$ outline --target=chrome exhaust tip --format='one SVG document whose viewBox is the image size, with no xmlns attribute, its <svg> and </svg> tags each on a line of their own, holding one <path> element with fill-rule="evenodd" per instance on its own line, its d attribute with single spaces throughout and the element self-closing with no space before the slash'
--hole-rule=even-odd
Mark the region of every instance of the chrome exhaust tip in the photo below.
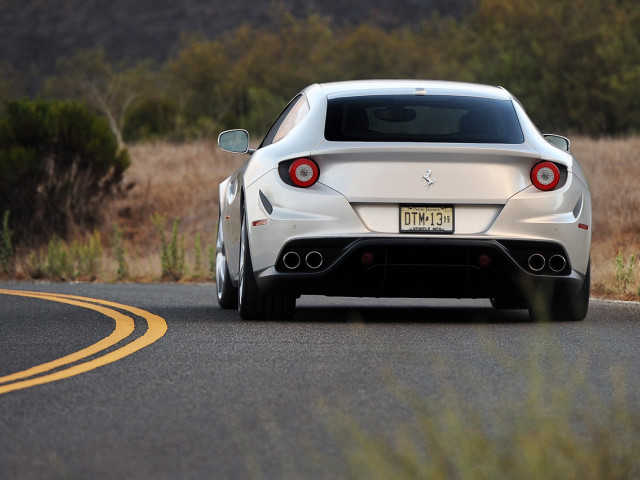
<svg viewBox="0 0 640 480">
<path fill-rule="evenodd" d="M 538 253 L 533 253 L 528 259 L 528 265 L 531 270 L 535 272 L 539 272 L 545 267 L 546 261 L 544 256 Z"/>
<path fill-rule="evenodd" d="M 557 254 L 552 256 L 549 260 L 549 267 L 553 272 L 558 273 L 564 270 L 567 264 L 565 257 L 559 254 Z"/>
<path fill-rule="evenodd" d="M 299 267 L 301 263 L 301 259 L 299 254 L 293 251 L 291 251 L 286 253 L 283 257 L 283 263 L 287 269 L 291 270 L 295 270 Z"/>
<path fill-rule="evenodd" d="M 323 263 L 323 257 L 321 253 L 316 251 L 311 251 L 306 255 L 305 260 L 307 266 L 311 269 L 316 269 L 320 268 Z"/>
</svg>

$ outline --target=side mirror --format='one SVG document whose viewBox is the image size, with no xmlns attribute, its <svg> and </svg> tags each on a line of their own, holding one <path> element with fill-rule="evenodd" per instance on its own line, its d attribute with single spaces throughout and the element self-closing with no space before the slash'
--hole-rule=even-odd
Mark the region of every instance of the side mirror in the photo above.
<svg viewBox="0 0 640 480">
<path fill-rule="evenodd" d="M 559 149 L 568 152 L 570 151 L 570 142 L 568 138 L 561 136 L 553 134 L 545 134 L 543 135 L 547 142 Z"/>
<path fill-rule="evenodd" d="M 218 145 L 221 150 L 232 153 L 245 154 L 250 153 L 249 142 L 249 134 L 246 130 L 238 129 L 230 130 L 220 133 L 218 137 Z"/>
</svg>

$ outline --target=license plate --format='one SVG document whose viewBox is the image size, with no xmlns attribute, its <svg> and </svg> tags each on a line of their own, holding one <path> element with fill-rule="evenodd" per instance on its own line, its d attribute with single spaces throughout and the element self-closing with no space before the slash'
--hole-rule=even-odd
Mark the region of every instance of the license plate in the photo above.
<svg viewBox="0 0 640 480">
<path fill-rule="evenodd" d="M 454 233 L 454 208 L 451 206 L 400 206 L 400 232 L 427 232 L 450 233 Z"/>
</svg>

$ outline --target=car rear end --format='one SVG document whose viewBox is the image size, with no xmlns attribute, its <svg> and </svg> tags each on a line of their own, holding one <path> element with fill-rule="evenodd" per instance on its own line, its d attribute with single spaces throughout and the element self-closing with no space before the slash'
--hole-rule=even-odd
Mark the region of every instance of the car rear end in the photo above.
<svg viewBox="0 0 640 480">
<path fill-rule="evenodd" d="M 589 191 L 579 166 L 571 155 L 548 144 L 531 123 L 518 103 L 504 89 L 433 84 L 411 85 L 403 83 L 383 90 L 377 83 L 370 89 L 342 91 L 339 84 L 313 90 L 314 100 L 327 103 L 322 137 L 306 154 L 280 159 L 277 170 L 270 171 L 251 186 L 252 195 L 259 196 L 258 209 L 269 221 L 265 228 L 252 230 L 257 280 L 264 290 L 288 288 L 299 294 L 412 297 L 469 297 L 523 300 L 522 304 L 540 288 L 562 290 L 570 296 L 584 288 L 589 262 L 591 211 Z"/>
</svg>

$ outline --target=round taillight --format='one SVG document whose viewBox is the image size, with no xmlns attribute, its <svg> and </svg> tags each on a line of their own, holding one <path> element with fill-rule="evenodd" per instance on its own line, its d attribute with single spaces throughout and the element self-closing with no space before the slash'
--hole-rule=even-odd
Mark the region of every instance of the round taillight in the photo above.
<svg viewBox="0 0 640 480">
<path fill-rule="evenodd" d="M 547 191 L 554 189 L 558 184 L 560 180 L 560 172 L 558 167 L 552 162 L 545 161 L 539 163 L 534 166 L 531 172 L 531 180 L 534 186 L 540 190 Z"/>
<path fill-rule="evenodd" d="M 300 187 L 308 187 L 314 184 L 319 179 L 319 169 L 317 165 L 313 160 L 306 158 L 301 158 L 294 161 L 289 168 L 289 174 L 291 179 L 294 184 Z"/>
</svg>

